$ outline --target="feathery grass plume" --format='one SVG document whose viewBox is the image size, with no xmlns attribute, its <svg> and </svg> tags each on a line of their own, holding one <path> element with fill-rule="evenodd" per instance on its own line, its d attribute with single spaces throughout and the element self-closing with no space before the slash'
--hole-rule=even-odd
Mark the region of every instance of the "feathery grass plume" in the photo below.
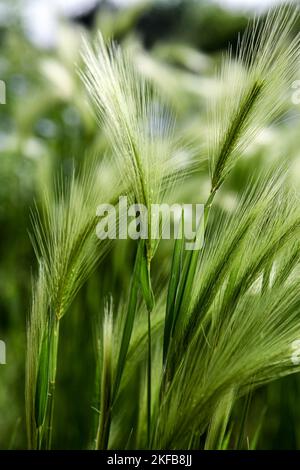
<svg viewBox="0 0 300 470">
<path fill-rule="evenodd" d="M 219 97 L 213 97 L 210 104 L 208 119 L 211 129 L 208 144 L 212 190 L 212 194 L 218 189 L 234 165 L 237 159 L 262 129 L 266 125 L 276 118 L 284 108 L 285 100 L 298 67 L 299 57 L 299 34 L 294 40 L 290 41 L 291 31 L 298 17 L 298 11 L 297 7 L 283 5 L 269 12 L 263 24 L 257 18 L 240 41 L 238 51 L 237 58 L 233 61 L 231 53 L 224 59 L 220 74 L 220 81 L 224 87 L 224 93 Z"/>
<path fill-rule="evenodd" d="M 279 232 L 287 230 L 287 221 L 298 222 L 298 212 L 293 199 L 293 194 L 287 195 L 284 190 L 285 180 L 285 174 L 281 174 L 281 169 L 274 174 L 269 171 L 262 173 L 257 183 L 250 183 L 249 188 L 243 196 L 234 214 L 220 219 L 207 233 L 205 250 L 201 252 L 196 276 L 199 281 L 193 290 L 190 306 L 190 311 L 184 321 L 190 323 L 191 332 L 197 321 L 202 320 L 202 315 L 207 312 L 226 276 L 229 263 L 248 252 L 250 261 L 258 249 L 265 250 L 269 247 L 276 248 L 275 239 Z M 248 251 L 248 247 L 255 245 L 257 234 L 260 234 L 260 243 L 255 246 L 255 252 Z M 259 272 L 261 273 L 264 267 L 262 264 Z M 241 269 L 246 264 L 240 264 Z"/>
<path fill-rule="evenodd" d="M 44 198 L 43 209 L 41 213 L 37 211 L 33 216 L 33 223 L 34 233 L 33 242 L 37 257 L 42 267 L 40 271 L 44 289 L 44 297 L 34 293 L 35 300 L 28 332 L 29 338 L 28 349 L 32 349 L 31 343 L 35 341 L 35 315 L 45 316 L 45 303 L 47 298 L 47 307 L 45 324 L 48 346 L 48 393 L 47 400 L 41 404 L 37 391 L 40 387 L 40 377 L 44 380 L 45 374 L 38 373 L 35 378 L 28 369 L 28 388 L 32 389 L 27 395 L 27 401 L 33 397 L 40 402 L 35 404 L 35 409 L 46 408 L 46 417 L 41 425 L 41 420 L 37 423 L 43 444 L 47 448 L 51 447 L 53 412 L 59 336 L 59 324 L 80 288 L 106 251 L 109 246 L 108 242 L 98 240 L 95 231 L 97 222 L 96 211 L 98 205 L 108 200 L 102 192 L 101 181 L 99 174 L 100 169 L 91 164 L 88 168 L 84 168 L 78 177 L 73 172 L 69 181 L 65 184 L 61 181 L 57 182 L 54 198 L 49 190 Z M 27 407 L 31 409 L 33 403 L 27 403 Z M 110 191 L 110 197 L 113 197 L 113 191 Z M 31 428 L 29 435 L 34 433 Z M 47 355 L 43 354 L 46 362 Z"/>
<path fill-rule="evenodd" d="M 201 256 L 197 278 L 199 282 L 193 291 L 190 311 L 186 316 L 185 322 L 178 331 L 177 341 L 188 342 L 196 335 L 200 326 L 205 324 L 206 320 L 218 323 L 218 316 L 211 317 L 211 310 L 218 299 L 222 298 L 223 305 L 222 309 L 223 321 L 232 314 L 240 297 L 244 295 L 250 289 L 257 288 L 260 292 L 265 271 L 272 265 L 276 266 L 281 258 L 295 246 L 299 232 L 299 211 L 293 194 L 285 194 L 283 190 L 284 178 L 271 178 L 269 182 L 262 188 L 255 186 L 247 197 L 242 202 L 240 207 L 233 217 L 229 217 L 226 221 L 222 221 L 220 226 L 214 234 L 208 234 L 206 249 Z M 289 266 L 285 266 L 286 276 L 295 268 L 294 256 L 290 261 Z M 243 263 L 239 263 L 242 256 Z M 218 233 L 221 227 L 222 231 Z"/>
<path fill-rule="evenodd" d="M 287 282 L 293 277 L 297 276 L 299 273 L 300 249 L 299 243 L 297 240 L 294 245 L 290 246 L 284 251 L 282 255 L 275 264 L 275 269 L 270 275 L 272 281 L 272 275 L 273 273 L 273 284 L 279 286 Z"/>
<path fill-rule="evenodd" d="M 187 443 L 194 429 L 199 429 L 200 435 L 204 433 L 219 402 L 225 399 L 230 390 L 234 389 L 237 397 L 259 385 L 286 374 L 298 372 L 299 368 L 292 361 L 292 345 L 294 340 L 300 336 L 299 317 L 299 280 L 291 274 L 295 268 L 294 258 L 290 258 L 290 265 L 278 282 L 278 275 L 270 276 L 269 288 L 261 292 L 261 285 L 265 267 L 285 258 L 288 262 L 286 254 L 293 252 L 300 236 L 300 215 L 297 199 L 284 188 L 284 178 L 269 180 L 262 188 L 253 187 L 233 216 L 221 220 L 218 229 L 208 239 L 200 261 L 197 291 L 192 293 L 196 299 L 187 321 L 187 326 L 179 331 L 171 344 L 173 352 L 173 378 L 168 388 L 164 390 L 156 431 L 155 445 L 164 448 L 179 447 Z"/>
<path fill-rule="evenodd" d="M 289 89 L 298 66 L 300 48 L 299 35 L 293 40 L 289 42 L 289 36 L 298 16 L 298 10 L 293 7 L 281 6 L 269 12 L 263 26 L 256 20 L 243 37 L 240 43 L 236 61 L 233 67 L 230 55 L 224 62 L 221 69 L 221 81 L 224 85 L 225 91 L 221 98 L 214 98 L 210 104 L 210 109 L 208 115 L 208 121 L 212 130 L 208 139 L 208 150 L 211 178 L 211 192 L 205 205 L 204 224 L 207 224 L 210 209 L 217 191 L 241 154 L 264 126 L 278 116 L 285 102 L 284 98 Z M 190 307 L 190 291 L 193 287 L 198 259 L 198 252 L 191 252 L 185 255 L 176 293 L 176 299 L 173 316 L 177 319 L 179 330 L 181 324 L 186 321 L 186 313 Z"/>
<path fill-rule="evenodd" d="M 224 395 L 218 403 L 212 417 L 209 427 L 208 433 L 205 440 L 205 450 L 211 450 L 222 449 L 224 444 L 226 429 L 234 401 L 234 389 L 229 389 L 227 394 Z"/>
<path fill-rule="evenodd" d="M 276 202 L 280 195 L 285 177 L 280 176 L 279 170 L 275 176 L 270 171 L 262 175 L 258 183 L 250 186 L 250 190 L 244 196 L 236 213 L 228 219 L 222 219 L 212 224 L 207 233 L 205 247 L 197 256 L 191 278 L 184 283 L 183 301 L 188 298 L 187 302 L 182 302 L 180 312 L 176 312 L 176 323 L 171 340 L 168 369 L 167 373 L 172 374 L 177 365 L 177 360 L 172 359 L 173 354 L 180 356 L 181 350 L 178 346 L 178 342 L 187 343 L 198 330 L 194 327 L 201 322 L 206 312 L 213 301 L 219 286 L 224 282 L 228 265 L 233 256 L 241 255 L 246 238 L 250 236 L 252 225 L 261 223 L 263 217 L 267 217 L 270 207 L 276 207 Z M 172 309 L 176 311 L 176 301 Z"/>
<path fill-rule="evenodd" d="M 148 240 L 146 244 L 148 258 L 151 260 L 155 247 L 151 240 L 151 234 L 156 228 L 151 226 L 151 204 L 160 203 L 163 197 L 174 184 L 176 172 L 174 168 L 176 154 L 180 147 L 174 131 L 174 121 L 160 97 L 147 81 L 136 70 L 128 53 L 114 44 L 106 45 L 100 32 L 94 49 L 86 40 L 84 44 L 83 57 L 87 70 L 81 74 L 88 90 L 96 106 L 96 111 L 101 123 L 105 124 L 115 158 L 121 175 L 126 182 L 126 186 L 133 189 L 135 201 L 145 205 L 148 210 Z M 168 178 L 171 173 L 173 178 Z"/>
<path fill-rule="evenodd" d="M 212 130 L 208 140 L 208 153 L 210 165 L 211 181 L 211 192 L 205 205 L 204 224 L 207 225 L 210 209 L 217 191 L 236 162 L 237 158 L 247 147 L 263 127 L 280 113 L 285 102 L 284 97 L 295 74 L 299 55 L 299 36 L 289 43 L 289 36 L 298 16 L 297 10 L 292 7 L 280 7 L 268 13 L 265 23 L 261 26 L 257 19 L 240 42 L 235 68 L 228 58 L 224 61 L 221 71 L 221 82 L 225 87 L 225 94 L 219 99 L 213 97 L 210 108 L 209 117 L 209 123 Z M 185 255 L 176 293 L 173 316 L 180 325 L 176 328 L 180 331 L 181 325 L 186 322 L 187 313 L 191 304 L 189 291 L 193 288 L 198 261 L 198 253 L 194 252 Z M 266 275 L 270 266 L 265 271 Z M 192 324 L 190 330 L 194 330 Z"/>
<path fill-rule="evenodd" d="M 33 214 L 33 243 L 38 259 L 43 259 L 44 263 L 49 295 L 51 300 L 51 306 L 55 315 L 59 319 L 63 317 L 77 292 L 97 263 L 104 255 L 108 247 L 106 243 L 97 239 L 95 230 L 97 223 L 96 210 L 99 204 L 115 199 L 113 190 L 108 198 L 102 191 L 101 178 L 101 169 L 92 165 L 88 168 L 83 168 L 78 177 L 73 170 L 69 181 L 64 182 L 61 177 L 56 183 L 54 199 L 50 191 L 45 197 L 45 203 L 41 211 Z"/>
<path fill-rule="evenodd" d="M 147 235 L 144 245 L 145 252 L 140 259 L 140 285 L 148 312 L 148 436 L 150 440 L 151 416 L 151 320 L 150 316 L 154 305 L 154 296 L 152 291 L 150 271 L 152 258 L 157 247 L 157 239 L 152 235 L 160 229 L 153 226 L 152 205 L 160 203 L 174 184 L 176 173 L 174 169 L 175 157 L 178 150 L 178 140 L 175 136 L 173 120 L 159 96 L 146 80 L 138 73 L 128 54 L 113 44 L 107 47 L 100 32 L 96 46 L 92 47 L 85 40 L 83 54 L 86 70 L 82 75 L 84 81 L 96 106 L 96 110 L 101 122 L 106 125 L 112 148 L 120 173 L 125 180 L 127 188 L 132 188 L 136 203 L 145 205 L 147 209 Z M 128 332 L 126 343 L 129 344 L 131 331 Z"/>
<path fill-rule="evenodd" d="M 169 390 L 160 418 L 160 423 L 163 429 L 161 436 L 162 441 L 159 445 L 167 448 L 177 446 L 182 446 L 186 437 L 195 426 L 202 434 L 207 427 L 216 405 L 221 398 L 232 386 L 236 387 L 238 395 L 243 395 L 253 388 L 286 374 L 298 372 L 300 367 L 292 364 L 292 345 L 294 340 L 299 337 L 299 284 L 295 283 L 289 288 L 268 292 L 262 300 L 260 295 L 243 297 L 233 313 L 230 322 L 223 324 L 219 321 L 215 328 L 211 328 L 207 337 L 207 341 L 191 342 L 188 348 L 190 352 L 185 359 L 184 364 L 179 368 L 172 386 Z M 193 397 L 192 405 L 189 397 Z M 178 410 L 184 410 L 181 414 Z"/>
</svg>

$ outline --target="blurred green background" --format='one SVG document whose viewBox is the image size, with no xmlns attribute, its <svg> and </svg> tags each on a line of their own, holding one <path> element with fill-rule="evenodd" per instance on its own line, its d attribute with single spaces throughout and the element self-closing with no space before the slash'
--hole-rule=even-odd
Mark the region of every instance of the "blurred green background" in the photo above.
<svg viewBox="0 0 300 470">
<path fill-rule="evenodd" d="M 231 43 L 234 52 L 239 32 L 243 32 L 254 10 L 229 9 L 226 2 L 214 3 L 208 0 L 140 1 L 130 5 L 101 1 L 59 2 L 7 0 L 0 2 L 0 79 L 6 83 L 6 103 L 0 106 L 0 339 L 5 341 L 7 349 L 7 365 L 0 365 L 0 449 L 26 448 L 24 405 L 24 376 L 26 333 L 26 321 L 30 306 L 31 278 L 37 267 L 30 241 L 30 213 L 35 203 L 39 204 L 44 186 L 52 184 L 52 178 L 59 170 L 68 175 L 74 162 L 79 163 L 91 153 L 101 157 L 110 152 L 104 134 L 97 124 L 78 74 L 80 63 L 80 45 L 82 34 L 86 33 L 93 37 L 99 28 L 104 34 L 130 49 L 138 69 L 158 86 L 178 118 L 178 130 L 183 138 L 193 142 L 202 156 L 206 132 L 204 115 L 206 102 L 212 93 L 220 92 L 214 72 L 223 51 Z M 78 296 L 67 321 L 63 322 L 56 412 L 64 426 L 55 426 L 54 448 L 86 448 L 90 439 L 90 422 L 93 418 L 93 396 L 95 369 L 93 349 L 93 318 L 101 308 L 101 299 L 108 290 L 108 277 L 115 290 L 128 287 L 132 263 L 127 250 L 112 251 Z M 233 415 L 233 426 L 245 428 L 245 436 L 259 429 L 256 447 L 265 449 L 300 448 L 300 378 L 294 375 L 256 391 L 249 402 L 239 402 Z M 299 105 L 293 105 L 290 90 L 289 117 L 275 126 L 264 130 L 237 166 L 217 202 L 222 211 L 234 211 L 235 195 L 241 193 L 248 183 L 249 175 L 255 177 L 265 165 L 285 159 L 292 170 L 293 185 L 300 184 Z M 200 168 L 183 188 L 178 187 L 178 200 L 186 198 L 202 201 L 208 187 L 208 173 Z M 240 422 L 245 406 L 249 409 L 245 423 Z M 247 447 L 246 440 L 240 447 Z"/>
</svg>

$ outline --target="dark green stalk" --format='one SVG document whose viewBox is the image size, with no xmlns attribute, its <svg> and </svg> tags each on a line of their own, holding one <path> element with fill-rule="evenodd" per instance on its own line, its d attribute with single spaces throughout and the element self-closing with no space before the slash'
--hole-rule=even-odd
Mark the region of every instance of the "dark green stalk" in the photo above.
<svg viewBox="0 0 300 470">
<path fill-rule="evenodd" d="M 164 329 L 163 352 L 163 364 L 165 369 L 166 364 L 167 354 L 169 349 L 169 345 L 173 334 L 174 325 L 175 321 L 175 311 L 174 307 L 176 300 L 177 291 L 178 285 L 180 278 L 182 269 L 183 247 L 184 241 L 183 232 L 183 228 L 184 218 L 182 213 L 181 224 L 181 232 L 180 236 L 176 239 L 174 247 L 172 260 L 170 280 L 169 281 L 167 297 L 166 311 Z"/>
<path fill-rule="evenodd" d="M 240 450 L 242 447 L 245 435 L 247 419 L 248 417 L 251 403 L 252 395 L 250 391 L 246 396 L 244 404 L 240 428 L 238 436 L 238 440 L 237 442 L 236 449 Z"/>
<path fill-rule="evenodd" d="M 54 410 L 55 394 L 56 379 L 57 365 L 58 345 L 59 339 L 59 328 L 60 320 L 56 317 L 54 318 L 52 327 L 50 341 L 49 369 L 49 382 L 48 405 L 48 415 L 46 423 L 47 423 L 46 434 L 46 441 L 45 439 L 46 450 L 50 450 L 52 443 L 53 421 Z"/>
<path fill-rule="evenodd" d="M 154 304 L 154 297 L 152 289 L 151 280 L 151 262 L 146 251 L 141 261 L 141 284 L 143 296 L 146 304 L 147 310 L 147 337 L 148 341 L 147 360 L 147 446 L 150 447 L 151 437 L 151 422 L 152 400 L 151 380 L 152 374 L 152 356 L 151 325 L 151 315 L 153 310 Z"/>
<path fill-rule="evenodd" d="M 37 444 L 36 446 L 37 450 L 41 450 L 42 448 L 42 426 L 39 426 L 37 429 Z"/>
<path fill-rule="evenodd" d="M 97 431 L 96 440 L 96 450 L 107 450 L 108 446 L 110 430 L 111 420 L 112 400 L 111 402 L 112 394 L 112 361 L 110 345 L 108 347 L 104 347 L 103 355 L 102 374 L 101 387 L 100 410 L 100 416 L 99 423 Z M 103 338 L 103 344 L 105 344 L 105 338 Z"/>
<path fill-rule="evenodd" d="M 147 311 L 148 323 L 148 347 L 147 374 L 147 447 L 150 448 L 151 436 L 151 418 L 152 398 L 152 388 L 151 384 L 152 368 L 151 350 L 152 346 L 151 333 L 151 311 L 149 310 Z"/>
<path fill-rule="evenodd" d="M 36 445 L 37 449 L 42 449 L 42 442 L 44 425 L 47 409 L 49 389 L 49 355 L 50 351 L 49 344 L 49 335 L 48 324 L 43 334 L 41 349 L 39 357 L 39 361 L 36 381 L 35 400 L 35 415 L 36 437 Z"/>
</svg>

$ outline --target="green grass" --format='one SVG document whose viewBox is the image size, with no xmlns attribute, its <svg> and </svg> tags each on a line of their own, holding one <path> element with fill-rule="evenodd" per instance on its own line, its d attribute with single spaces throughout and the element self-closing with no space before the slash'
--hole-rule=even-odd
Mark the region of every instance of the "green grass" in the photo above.
<svg viewBox="0 0 300 470">
<path fill-rule="evenodd" d="M 132 200 L 146 205 L 151 221 L 151 204 L 172 201 L 179 186 L 185 185 L 194 167 L 192 144 L 187 145 L 176 133 L 177 121 L 156 87 L 137 71 L 129 54 L 113 44 L 107 45 L 100 34 L 94 46 L 86 39 L 83 51 L 84 65 L 80 73 L 93 101 L 100 125 L 104 126 L 112 155 L 112 170 L 121 183 L 108 185 L 105 179 L 106 163 L 86 157 L 79 171 L 47 188 L 33 216 L 33 241 L 39 269 L 33 284 L 32 306 L 27 328 L 26 399 L 27 428 L 29 447 L 35 449 L 52 448 L 52 438 L 58 428 L 64 425 L 55 413 L 57 372 L 64 360 L 60 350 L 60 325 L 68 322 L 76 298 L 97 268 L 101 270 L 100 283 L 107 283 L 107 289 L 97 286 L 100 298 L 97 319 L 93 325 L 95 341 L 95 391 L 95 419 L 90 422 L 90 448 L 218 449 L 239 448 L 244 445 L 244 425 L 236 432 L 230 417 L 243 397 L 249 398 L 258 387 L 300 370 L 291 360 L 291 343 L 300 337 L 299 316 L 300 294 L 298 278 L 300 256 L 299 251 L 300 215 L 298 201 L 288 183 L 288 172 L 283 166 L 262 171 L 258 179 L 250 178 L 234 212 L 220 216 L 213 205 L 238 162 L 260 131 L 282 114 L 286 103 L 283 95 L 292 82 L 299 59 L 299 37 L 291 40 L 290 35 L 298 15 L 293 8 L 279 8 L 268 15 L 263 26 L 255 21 L 242 39 L 236 59 L 225 57 L 218 76 L 225 93 L 210 99 L 206 145 L 210 174 L 210 187 L 205 205 L 205 246 L 200 250 L 186 251 L 184 241 L 177 240 L 166 261 L 167 275 L 159 269 L 161 244 L 151 238 L 151 223 L 148 224 L 148 240 L 122 246 L 126 254 L 135 253 L 125 268 L 118 259 L 120 244 L 115 247 L 96 238 L 96 207 L 102 203 L 114 203 L 122 190 Z M 129 269 L 130 282 L 120 290 L 113 285 L 113 275 L 123 269 Z M 189 157 L 184 166 L 174 157 L 184 151 Z M 247 401 L 240 420 L 246 422 L 249 410 Z M 111 263 L 114 247 L 118 251 L 115 264 Z M 257 433 L 248 447 L 256 446 Z M 204 166 L 201 158 L 196 165 Z M 111 260 L 107 267 L 105 256 Z"/>
</svg>

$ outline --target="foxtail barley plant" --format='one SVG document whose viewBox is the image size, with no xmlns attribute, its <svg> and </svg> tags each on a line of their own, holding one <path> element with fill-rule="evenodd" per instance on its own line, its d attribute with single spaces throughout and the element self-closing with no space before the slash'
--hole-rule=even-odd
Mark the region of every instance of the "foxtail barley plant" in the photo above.
<svg viewBox="0 0 300 470">
<path fill-rule="evenodd" d="M 178 165 L 178 156 L 185 144 L 177 137 L 175 117 L 154 85 L 138 73 L 129 54 L 116 44 L 107 44 L 100 33 L 94 44 L 85 38 L 83 52 L 84 67 L 80 73 L 94 105 L 97 116 L 109 139 L 113 168 L 122 184 L 104 190 L 101 177 L 103 165 L 83 163 L 83 170 L 66 181 L 59 179 L 54 189 L 46 192 L 41 209 L 33 211 L 33 238 L 39 269 L 33 283 L 32 305 L 27 330 L 26 407 L 29 447 L 51 449 L 52 435 L 60 424 L 54 413 L 56 374 L 62 360 L 59 353 L 59 328 L 62 320 L 68 322 L 68 312 L 77 293 L 107 253 L 111 245 L 96 238 L 96 208 L 101 203 L 115 203 L 121 190 L 133 202 L 143 204 L 148 208 L 148 238 L 135 242 L 135 259 L 128 291 L 120 292 L 118 298 L 103 298 L 104 309 L 95 325 L 97 339 L 95 380 L 96 410 L 96 425 L 91 424 L 91 448 L 222 449 L 231 446 L 230 417 L 235 403 L 258 387 L 279 377 L 299 371 L 299 361 L 293 359 L 293 345 L 300 337 L 299 251 L 300 215 L 297 195 L 287 184 L 288 172 L 284 166 L 264 170 L 257 180 L 251 179 L 233 213 L 219 217 L 213 206 L 216 195 L 243 154 L 262 129 L 282 115 L 286 107 L 286 95 L 294 80 L 299 62 L 299 37 L 290 37 L 299 12 L 293 7 L 279 7 L 267 15 L 263 24 L 256 19 L 239 42 L 237 54 L 230 52 L 223 59 L 218 76 L 221 94 L 211 97 L 208 112 L 207 158 L 211 185 L 205 206 L 205 245 L 199 250 L 185 251 L 185 239 L 176 239 L 169 265 L 169 280 L 161 282 L 154 263 L 159 255 L 159 241 L 151 238 L 151 206 L 171 200 L 176 186 L 184 183 L 193 164 Z"/>
</svg>

